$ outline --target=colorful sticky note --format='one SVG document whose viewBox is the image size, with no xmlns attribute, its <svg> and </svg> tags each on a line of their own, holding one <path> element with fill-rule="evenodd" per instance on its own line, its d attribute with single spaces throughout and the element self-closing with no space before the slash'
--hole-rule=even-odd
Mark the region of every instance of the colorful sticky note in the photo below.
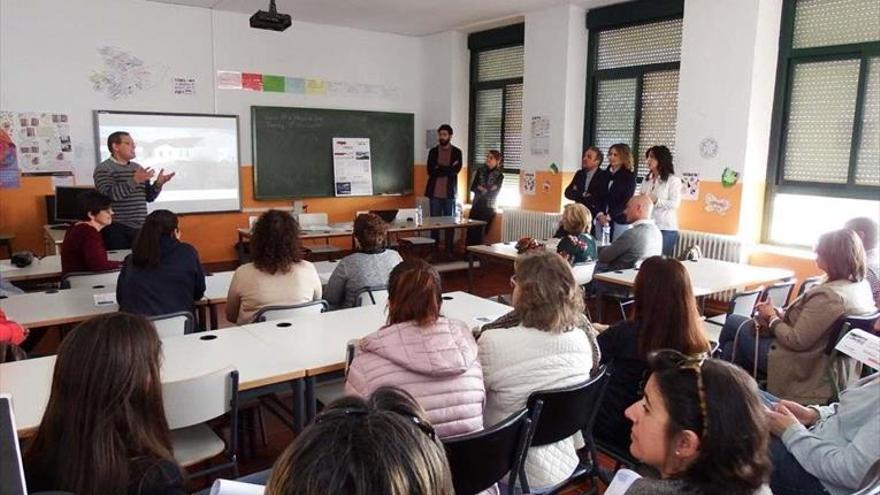
<svg viewBox="0 0 880 495">
<path fill-rule="evenodd" d="M 217 87 L 220 89 L 242 89 L 242 76 L 241 72 L 233 71 L 217 71 Z"/>
<path fill-rule="evenodd" d="M 293 77 L 285 77 L 285 90 L 287 93 L 304 94 L 305 92 L 305 79 L 301 78 Z"/>
<path fill-rule="evenodd" d="M 263 91 L 263 83 L 262 74 L 250 73 L 242 73 L 242 88 L 247 90 L 256 91 Z"/>
<path fill-rule="evenodd" d="M 262 78 L 264 92 L 285 92 L 285 76 L 267 75 L 264 74 Z"/>
<path fill-rule="evenodd" d="M 327 91 L 327 83 L 325 80 L 317 79 L 306 79 L 305 93 L 309 95 L 325 95 Z"/>
</svg>

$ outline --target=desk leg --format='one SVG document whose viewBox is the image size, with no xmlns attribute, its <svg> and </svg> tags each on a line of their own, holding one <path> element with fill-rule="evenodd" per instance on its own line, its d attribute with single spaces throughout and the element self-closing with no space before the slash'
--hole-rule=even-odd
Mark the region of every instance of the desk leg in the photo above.
<svg viewBox="0 0 880 495">
<path fill-rule="evenodd" d="M 315 382 L 316 380 L 314 376 L 307 376 L 305 379 L 305 404 L 306 418 L 307 422 L 313 421 L 316 415 L 316 403 L 317 403 L 315 391 Z"/>
<path fill-rule="evenodd" d="M 467 274 L 468 292 L 473 294 L 473 272 L 474 256 L 472 252 L 468 250 L 468 267 Z"/>
<path fill-rule="evenodd" d="M 210 329 L 215 331 L 218 327 L 218 310 L 216 304 L 209 304 L 208 307 L 210 322 Z"/>
<path fill-rule="evenodd" d="M 207 330 L 207 312 L 208 310 L 206 306 L 198 306 L 196 307 L 198 323 L 199 331 L 203 331 Z"/>
<path fill-rule="evenodd" d="M 294 432 L 299 433 L 304 429 L 306 422 L 305 399 L 305 392 L 304 379 L 297 379 L 292 382 L 293 396 L 293 426 Z"/>
</svg>

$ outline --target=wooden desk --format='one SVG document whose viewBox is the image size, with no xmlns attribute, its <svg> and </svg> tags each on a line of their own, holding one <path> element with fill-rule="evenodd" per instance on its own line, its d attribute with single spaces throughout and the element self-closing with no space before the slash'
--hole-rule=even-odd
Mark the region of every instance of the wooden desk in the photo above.
<svg viewBox="0 0 880 495">
<path fill-rule="evenodd" d="M 0 273 L 3 279 L 12 282 L 35 280 L 60 280 L 62 272 L 61 261 L 60 255 L 51 255 L 41 258 L 35 258 L 32 264 L 23 268 L 14 267 L 9 260 L 0 260 Z M 119 250 L 117 251 L 108 251 L 108 259 L 115 261 L 122 261 L 132 251 L 128 250 Z"/>
<path fill-rule="evenodd" d="M 358 339 L 376 330 L 385 323 L 384 306 L 366 306 L 326 313 L 297 316 L 281 322 L 266 322 L 163 339 L 162 382 L 181 380 L 231 365 L 238 369 L 240 376 L 240 390 L 258 393 L 260 388 L 290 382 L 294 385 L 294 410 L 301 411 L 296 416 L 296 427 L 301 427 L 314 413 L 314 376 L 344 368 L 346 343 L 350 340 Z M 55 356 L 0 364 L 0 392 L 12 394 L 19 435 L 27 436 L 33 433 L 41 420 L 50 392 Z M 471 328 L 489 321 L 511 310 L 507 306 L 460 292 L 444 294 L 442 313 L 448 316 L 465 321 Z M 290 327 L 279 327 L 277 323 L 290 323 Z M 309 405 L 304 413 L 302 405 Z"/>
<path fill-rule="evenodd" d="M 235 366 L 239 372 L 239 391 L 254 390 L 264 386 L 295 381 L 304 377 L 304 370 L 291 366 L 284 352 L 265 344 L 246 331 L 236 329 L 205 332 L 178 337 L 163 339 L 162 382 L 168 382 L 182 380 L 207 373 L 228 366 Z M 14 411 L 19 435 L 25 437 L 33 434 L 41 421 L 51 391 L 52 375 L 56 357 L 50 356 L 16 362 L 0 364 L 0 391 L 12 394 Z M 205 340 L 205 336 L 216 338 Z"/>
<path fill-rule="evenodd" d="M 695 297 L 701 297 L 728 290 L 761 284 L 789 278 L 794 276 L 794 272 L 788 269 L 770 268 L 704 258 L 697 261 L 682 261 L 688 272 L 692 283 Z M 627 269 L 594 274 L 594 280 L 627 287 L 633 288 L 638 269 Z"/>
</svg>

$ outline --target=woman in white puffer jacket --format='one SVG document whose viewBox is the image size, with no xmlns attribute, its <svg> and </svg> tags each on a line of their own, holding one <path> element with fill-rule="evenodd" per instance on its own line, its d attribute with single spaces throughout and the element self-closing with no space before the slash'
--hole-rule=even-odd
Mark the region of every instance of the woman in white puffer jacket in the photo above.
<svg viewBox="0 0 880 495">
<path fill-rule="evenodd" d="M 516 274 L 512 277 L 514 313 L 504 318 L 506 329 L 491 324 L 481 333 L 478 343 L 486 389 L 485 426 L 490 427 L 526 406 L 529 395 L 534 392 L 572 386 L 586 381 L 599 362 L 599 353 L 593 329 L 583 312 L 583 295 L 566 262 L 554 253 L 540 252 L 517 259 Z M 524 467 L 531 489 L 540 489 L 555 485 L 568 477 L 579 463 L 576 449 L 583 445 L 579 434 L 554 444 L 530 448 Z"/>
</svg>

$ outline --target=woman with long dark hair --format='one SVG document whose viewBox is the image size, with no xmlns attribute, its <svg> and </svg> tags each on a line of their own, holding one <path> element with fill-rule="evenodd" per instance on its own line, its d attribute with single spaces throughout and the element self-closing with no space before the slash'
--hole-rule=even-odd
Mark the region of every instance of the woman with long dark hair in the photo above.
<svg viewBox="0 0 880 495">
<path fill-rule="evenodd" d="M 629 447 L 631 422 L 622 414 L 628 407 L 641 398 L 641 391 L 648 369 L 647 356 L 654 350 L 668 348 L 693 356 L 705 355 L 710 351 L 709 344 L 702 331 L 702 322 L 696 303 L 688 273 L 682 263 L 676 260 L 656 256 L 646 259 L 642 264 L 636 277 L 634 289 L 634 310 L 632 318 L 614 325 L 599 335 L 597 339 L 601 350 L 601 362 L 610 364 L 612 373 L 594 429 L 594 434 L 598 439 L 624 450 Z"/>
<path fill-rule="evenodd" d="M 274 305 L 291 305 L 309 302 L 322 298 L 322 285 L 316 269 L 312 263 L 304 259 L 299 223 L 288 213 L 278 210 L 269 210 L 261 215 L 254 226 L 251 241 L 252 262 L 240 266 L 235 272 L 228 293 L 226 308 L 226 316 L 228 321 L 240 324 L 249 323 L 257 311 L 262 307 Z"/>
<path fill-rule="evenodd" d="M 193 311 L 194 302 L 202 298 L 205 290 L 205 276 L 195 247 L 181 241 L 177 215 L 167 210 L 156 210 L 148 215 L 134 243 L 132 253 L 125 260 L 117 282 L 117 300 L 121 311 L 149 316 L 160 315 L 182 311 Z"/>
<path fill-rule="evenodd" d="M 681 203 L 681 181 L 674 173 L 674 168 L 671 151 L 663 145 L 650 147 L 646 153 L 646 161 L 649 171 L 641 186 L 641 194 L 649 196 L 654 205 L 653 218 L 663 237 L 663 247 L 662 254 L 668 256 L 672 255 L 679 236 L 678 230 L 678 209 Z"/>
<path fill-rule="evenodd" d="M 640 478 L 627 490 L 626 495 L 758 495 L 770 495 L 767 487 L 771 466 L 767 452 L 769 429 L 756 384 L 743 370 L 723 361 L 683 355 L 675 350 L 660 350 L 649 355 L 647 361 L 652 372 L 645 386 L 644 398 L 626 409 L 626 415 L 633 423 L 630 453 L 639 460 L 653 467 L 660 473 L 661 479 Z"/>
<path fill-rule="evenodd" d="M 93 318 L 76 327 L 62 342 L 55 365 L 50 395 L 41 423 L 24 456 L 28 488 L 34 491 L 58 490 L 84 495 L 126 494 L 131 495 L 164 494 L 185 494 L 182 472 L 173 458 L 170 432 L 165 418 L 160 378 L 161 343 L 152 324 L 143 317 L 121 313 L 116 313 Z"/>
</svg>

